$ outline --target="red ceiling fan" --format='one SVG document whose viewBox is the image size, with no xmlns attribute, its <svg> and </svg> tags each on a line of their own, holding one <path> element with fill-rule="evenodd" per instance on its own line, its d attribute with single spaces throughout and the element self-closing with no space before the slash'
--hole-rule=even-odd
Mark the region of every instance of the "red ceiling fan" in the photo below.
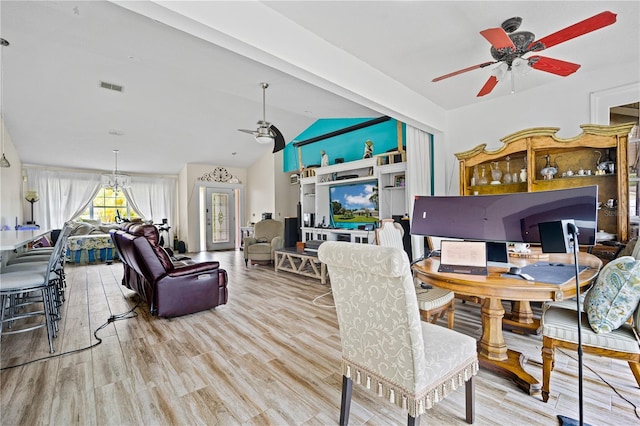
<svg viewBox="0 0 640 426">
<path fill-rule="evenodd" d="M 502 23 L 501 28 L 490 28 L 479 33 L 493 45 L 490 50 L 492 57 L 496 60 L 486 62 L 456 71 L 436 78 L 431 81 L 435 82 L 470 71 L 498 63 L 502 63 L 500 67 L 497 67 L 477 95 L 479 97 L 490 93 L 507 71 L 511 71 L 512 93 L 514 90 L 513 69 L 528 67 L 565 77 L 576 71 L 581 65 L 552 58 L 535 55 L 526 58 L 522 56 L 531 52 L 538 52 L 553 46 L 607 26 L 616 22 L 616 14 L 609 11 L 605 11 L 537 40 L 532 32 L 524 31 L 515 32 L 520 26 L 523 18 L 517 17 L 508 19 Z"/>
</svg>

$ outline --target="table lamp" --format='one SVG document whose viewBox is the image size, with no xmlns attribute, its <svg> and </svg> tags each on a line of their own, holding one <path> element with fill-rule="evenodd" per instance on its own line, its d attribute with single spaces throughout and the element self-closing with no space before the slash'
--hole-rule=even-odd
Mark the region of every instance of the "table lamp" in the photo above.
<svg viewBox="0 0 640 426">
<path fill-rule="evenodd" d="M 27 191 L 25 198 L 25 200 L 29 202 L 31 205 L 31 221 L 28 221 L 27 224 L 31 224 L 35 225 L 34 216 L 33 206 L 35 202 L 39 201 L 39 197 L 37 192 L 32 190 L 31 191 Z"/>
</svg>

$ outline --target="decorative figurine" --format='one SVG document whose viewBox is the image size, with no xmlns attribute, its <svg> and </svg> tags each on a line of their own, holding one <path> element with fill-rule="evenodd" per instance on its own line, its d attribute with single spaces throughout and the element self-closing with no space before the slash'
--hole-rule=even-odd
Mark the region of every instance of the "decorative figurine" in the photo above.
<svg viewBox="0 0 640 426">
<path fill-rule="evenodd" d="M 558 170 L 557 165 L 558 164 L 554 162 L 555 167 L 551 165 L 550 160 L 550 156 L 548 153 L 545 157 L 546 161 L 546 165 L 545 166 L 541 171 L 544 180 L 549 180 L 553 179 L 555 175 L 556 175 Z M 556 159 L 557 161 L 557 156 Z"/>
<path fill-rule="evenodd" d="M 367 140 L 366 142 L 365 140 L 365 145 L 363 159 L 370 158 L 372 158 L 373 154 L 373 143 L 371 140 Z"/>
<path fill-rule="evenodd" d="M 324 150 L 322 150 L 321 153 L 321 167 L 329 166 L 329 160 L 328 156 Z"/>
</svg>

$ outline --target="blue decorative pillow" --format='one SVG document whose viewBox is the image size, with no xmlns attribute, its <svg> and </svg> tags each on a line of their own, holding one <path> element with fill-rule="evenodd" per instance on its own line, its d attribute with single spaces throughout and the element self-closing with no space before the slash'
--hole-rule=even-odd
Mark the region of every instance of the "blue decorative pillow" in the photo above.
<svg viewBox="0 0 640 426">
<path fill-rule="evenodd" d="M 613 260 L 602 268 L 596 282 L 586 295 L 584 302 L 584 309 L 592 329 L 597 333 L 605 333 L 613 331 L 626 322 L 633 313 L 640 300 L 640 262 L 630 256 L 624 256 Z"/>
</svg>

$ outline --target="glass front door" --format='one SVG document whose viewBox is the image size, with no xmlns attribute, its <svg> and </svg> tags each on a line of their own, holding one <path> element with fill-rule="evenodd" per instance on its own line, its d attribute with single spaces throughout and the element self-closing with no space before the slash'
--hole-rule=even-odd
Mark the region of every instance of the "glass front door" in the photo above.
<svg viewBox="0 0 640 426">
<path fill-rule="evenodd" d="M 233 189 L 213 188 L 207 188 L 206 195 L 206 230 L 207 250 L 218 250 L 235 249 L 236 241 L 235 232 L 236 212 L 235 193 Z"/>
</svg>

